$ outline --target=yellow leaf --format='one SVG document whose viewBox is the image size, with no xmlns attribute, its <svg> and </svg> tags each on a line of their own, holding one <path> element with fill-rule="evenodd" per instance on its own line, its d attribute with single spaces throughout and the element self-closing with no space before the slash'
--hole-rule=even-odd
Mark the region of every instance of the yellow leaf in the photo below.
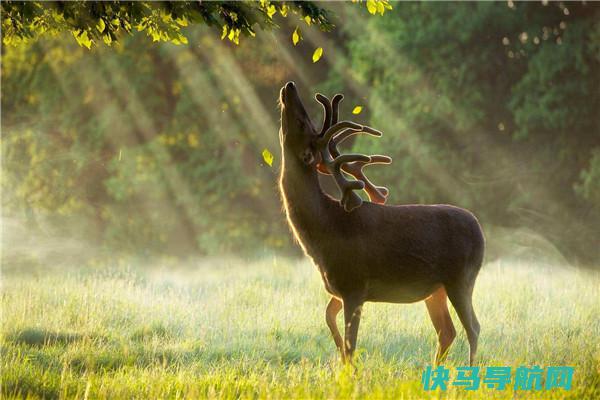
<svg viewBox="0 0 600 400">
<path fill-rule="evenodd" d="M 285 3 L 284 6 L 283 4 L 280 10 L 280 12 L 283 17 L 287 17 L 289 7 L 288 9 L 288 7 Z"/>
<path fill-rule="evenodd" d="M 262 156 L 266 164 L 267 164 L 270 166 L 272 166 L 273 160 L 274 159 L 273 155 L 269 150 L 265 148 L 262 152 Z"/>
<path fill-rule="evenodd" d="M 356 114 L 354 115 L 360 114 L 362 110 L 362 106 L 357 106 L 352 110 L 352 114 Z"/>
<path fill-rule="evenodd" d="M 309 27 L 312 23 L 312 20 L 310 16 L 309 17 L 308 15 L 304 17 L 304 19 L 308 26 L 309 24 Z"/>
<path fill-rule="evenodd" d="M 318 47 L 314 52 L 312 57 L 313 63 L 315 63 L 321 59 L 323 53 L 323 49 L 322 47 Z"/>
<path fill-rule="evenodd" d="M 188 39 L 180 33 L 177 33 L 178 37 L 172 40 L 172 43 L 179 45 L 182 44 L 188 44 Z"/>
<path fill-rule="evenodd" d="M 221 38 L 222 41 L 227 35 L 228 29 L 227 25 L 223 25 L 222 33 Z"/>
<path fill-rule="evenodd" d="M 91 39 L 89 39 L 87 32 L 88 31 L 83 31 L 79 36 L 76 32 L 72 32 L 75 37 L 77 41 L 80 46 L 83 46 L 89 49 L 91 48 L 92 43 Z"/>
<path fill-rule="evenodd" d="M 377 12 L 377 4 L 376 0 L 367 0 L 367 1 L 366 5 L 369 12 L 371 14 L 375 15 Z"/>
<path fill-rule="evenodd" d="M 99 18 L 98 24 L 96 26 L 97 30 L 101 33 L 103 32 L 106 26 L 105 27 L 105 23 L 102 18 L 100 20 Z"/>
<path fill-rule="evenodd" d="M 295 47 L 297 44 L 301 39 L 301 32 L 299 28 L 297 26 L 293 33 L 292 37 L 292 41 Z"/>
<path fill-rule="evenodd" d="M 273 16 L 276 12 L 276 7 L 273 5 L 269 5 L 271 6 L 267 7 L 267 13 L 269 18 L 272 19 Z"/>
</svg>

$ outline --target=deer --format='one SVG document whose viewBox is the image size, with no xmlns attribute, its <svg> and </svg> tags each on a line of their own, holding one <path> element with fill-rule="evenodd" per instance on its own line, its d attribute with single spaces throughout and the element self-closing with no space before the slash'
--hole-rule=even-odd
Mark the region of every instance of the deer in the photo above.
<svg viewBox="0 0 600 400">
<path fill-rule="evenodd" d="M 445 360 L 456 333 L 447 303 L 449 298 L 465 330 L 469 346 L 469 365 L 474 363 L 480 330 L 480 325 L 474 311 L 472 298 L 475 282 L 483 261 L 485 242 L 482 229 L 477 219 L 470 211 L 451 205 L 385 205 L 390 190 L 375 185 L 364 175 L 363 168 L 372 164 L 391 164 L 391 158 L 383 155 L 341 154 L 336 146 L 354 134 L 366 134 L 377 137 L 383 133 L 370 127 L 349 121 L 339 121 L 339 106 L 344 96 L 338 93 L 330 100 L 320 93 L 314 96 L 324 109 L 324 122 L 318 132 L 306 111 L 294 82 L 289 82 L 281 88 L 279 99 L 281 118 L 279 137 L 281 149 L 281 165 L 279 185 L 284 210 L 294 238 L 319 271 L 326 291 L 331 297 L 325 311 L 325 320 L 343 362 L 354 366 L 353 359 L 364 302 L 411 303 L 424 301 L 437 336 L 436 366 Z M 331 174 L 341 194 L 340 201 L 325 193 L 319 184 L 319 174 Z M 337 326 L 336 318 L 342 309 L 345 326 L 343 340 Z M 365 202 L 358 194 L 363 189 L 370 200 Z"/>
</svg>

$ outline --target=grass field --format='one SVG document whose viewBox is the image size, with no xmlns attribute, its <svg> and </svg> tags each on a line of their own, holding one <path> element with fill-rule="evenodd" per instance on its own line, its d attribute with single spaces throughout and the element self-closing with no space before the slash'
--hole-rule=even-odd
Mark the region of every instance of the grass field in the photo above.
<svg viewBox="0 0 600 400">
<path fill-rule="evenodd" d="M 423 303 L 408 305 L 366 304 L 360 329 L 357 371 L 341 366 L 323 318 L 327 299 L 316 269 L 306 261 L 272 260 L 247 264 L 226 260 L 204 261 L 189 269 L 116 267 L 91 268 L 83 270 L 49 269 L 28 272 L 4 271 L 2 283 L 2 398 L 22 397 L 69 398 L 383 398 L 600 398 L 600 274 L 530 265 L 517 262 L 495 262 L 484 266 L 475 289 L 475 306 L 482 326 L 478 364 L 520 366 L 573 365 L 575 369 L 572 390 L 524 391 L 481 389 L 473 392 L 451 387 L 446 391 L 425 392 L 419 380 L 425 365 L 430 365 L 437 341 Z M 465 365 L 468 351 L 465 336 L 453 309 L 451 313 L 460 334 L 451 349 L 447 367 Z"/>
</svg>

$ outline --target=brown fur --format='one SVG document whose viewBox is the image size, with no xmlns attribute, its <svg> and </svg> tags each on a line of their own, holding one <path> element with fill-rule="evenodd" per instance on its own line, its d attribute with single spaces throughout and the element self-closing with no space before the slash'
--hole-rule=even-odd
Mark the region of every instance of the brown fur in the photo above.
<svg viewBox="0 0 600 400">
<path fill-rule="evenodd" d="M 346 212 L 338 201 L 325 194 L 319 186 L 316 167 L 318 155 L 313 144 L 317 135 L 292 82 L 281 89 L 281 129 L 282 163 L 280 186 L 284 206 L 291 229 L 305 252 L 319 269 L 326 289 L 333 297 L 327 309 L 326 320 L 344 360 L 351 361 L 356 344 L 362 306 L 366 302 L 410 303 L 425 300 L 439 341 L 436 363 L 442 361 L 456 334 L 447 308 L 446 295 L 453 305 L 466 331 L 470 346 L 470 363 L 474 360 L 479 332 L 479 325 L 472 306 L 472 294 L 476 278 L 482 263 L 484 251 L 484 238 L 478 221 L 470 211 L 448 205 L 407 205 L 391 206 L 366 202 L 352 212 Z M 334 317 L 343 309 L 345 322 L 345 340 L 342 344 Z"/>
</svg>

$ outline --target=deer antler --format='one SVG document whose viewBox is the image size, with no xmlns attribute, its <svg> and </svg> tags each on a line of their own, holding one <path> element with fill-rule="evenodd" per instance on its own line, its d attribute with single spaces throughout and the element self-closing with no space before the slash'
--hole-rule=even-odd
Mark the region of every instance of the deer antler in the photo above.
<svg viewBox="0 0 600 400">
<path fill-rule="evenodd" d="M 362 204 L 362 199 L 353 190 L 365 190 L 372 202 L 384 204 L 389 193 L 388 188 L 375 186 L 366 176 L 363 171 L 364 167 L 371 164 L 388 164 L 392 161 L 390 157 L 379 155 L 368 156 L 361 154 L 353 154 L 341 155 L 337 148 L 338 144 L 354 134 L 363 133 L 378 137 L 383 134 L 378 130 L 349 121 L 338 122 L 339 104 L 343 99 L 343 95 L 339 94 L 335 95 L 330 102 L 328 98 L 320 93 L 315 96 L 317 101 L 321 103 L 325 112 L 323 126 L 316 142 L 316 146 L 321 155 L 321 161 L 317 166 L 318 171 L 324 174 L 333 175 L 337 185 L 342 194 L 341 202 L 345 210 L 349 212 L 358 207 Z M 341 171 L 353 176 L 357 181 L 347 180 Z"/>
</svg>

